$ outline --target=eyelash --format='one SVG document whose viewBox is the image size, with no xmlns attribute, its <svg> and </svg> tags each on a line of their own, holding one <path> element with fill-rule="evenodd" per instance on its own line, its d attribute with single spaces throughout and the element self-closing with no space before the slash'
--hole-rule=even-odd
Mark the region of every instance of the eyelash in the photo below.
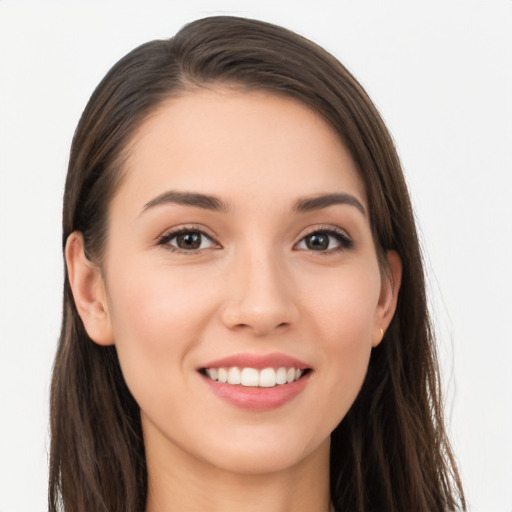
<svg viewBox="0 0 512 512">
<path fill-rule="evenodd" d="M 330 226 L 328 227 L 318 227 L 305 234 L 296 245 L 296 246 L 304 241 L 307 237 L 320 234 L 335 238 L 339 245 L 336 247 L 329 249 L 320 251 L 316 251 L 312 249 L 305 249 L 311 252 L 315 252 L 321 255 L 329 255 L 352 249 L 354 245 L 353 240 L 342 230 Z"/>
<path fill-rule="evenodd" d="M 157 240 L 157 245 L 161 245 L 165 247 L 169 251 L 181 254 L 189 255 L 193 255 L 204 249 L 182 249 L 178 247 L 170 245 L 170 241 L 177 238 L 181 235 L 194 234 L 199 234 L 203 238 L 208 239 L 211 243 L 215 245 L 220 246 L 213 238 L 213 237 L 207 234 L 201 229 L 190 226 L 191 227 L 186 227 L 175 230 L 164 235 Z"/>
<path fill-rule="evenodd" d="M 303 249 L 315 253 L 319 253 L 319 255 L 328 255 L 352 249 L 355 244 L 344 231 L 336 229 L 331 226 L 323 228 L 317 228 L 307 233 L 294 245 L 294 249 L 300 244 L 304 242 L 306 238 L 315 235 L 325 235 L 335 238 L 339 245 L 330 249 L 317 251 L 312 249 Z M 172 252 L 188 255 L 193 255 L 205 249 L 183 249 L 170 244 L 171 240 L 175 239 L 181 235 L 194 234 L 198 234 L 202 238 L 208 239 L 211 243 L 220 247 L 220 244 L 202 230 L 192 226 L 175 230 L 160 237 L 157 242 L 157 245 L 161 245 Z"/>
</svg>

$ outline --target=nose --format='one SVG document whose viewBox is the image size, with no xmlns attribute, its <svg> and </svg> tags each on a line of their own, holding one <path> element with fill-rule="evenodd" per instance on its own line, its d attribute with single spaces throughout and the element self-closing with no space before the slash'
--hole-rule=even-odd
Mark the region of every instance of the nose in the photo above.
<svg viewBox="0 0 512 512">
<path fill-rule="evenodd" d="M 240 257 L 231 269 L 226 284 L 226 298 L 222 313 L 222 320 L 225 326 L 231 329 L 248 331 L 257 336 L 263 336 L 272 332 L 293 325 L 297 321 L 299 313 L 294 298 L 292 287 L 288 273 L 277 257 L 268 254 L 259 256 L 253 254 L 244 258 Z"/>
</svg>

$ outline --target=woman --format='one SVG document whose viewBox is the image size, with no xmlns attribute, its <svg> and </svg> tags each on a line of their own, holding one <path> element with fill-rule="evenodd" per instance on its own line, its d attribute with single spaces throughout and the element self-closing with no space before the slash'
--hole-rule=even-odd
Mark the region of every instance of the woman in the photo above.
<svg viewBox="0 0 512 512">
<path fill-rule="evenodd" d="M 447 511 L 465 507 L 463 493 L 444 428 L 435 350 L 426 306 L 424 277 L 410 202 L 394 146 L 379 114 L 359 84 L 338 61 L 314 44 L 285 29 L 258 21 L 216 16 L 191 23 L 170 40 L 150 42 L 134 50 L 115 65 L 96 89 L 82 116 L 73 141 L 65 192 L 63 240 L 67 268 L 62 333 L 54 370 L 51 398 L 50 510 L 74 511 L 241 510 L 366 511 Z"/>
</svg>

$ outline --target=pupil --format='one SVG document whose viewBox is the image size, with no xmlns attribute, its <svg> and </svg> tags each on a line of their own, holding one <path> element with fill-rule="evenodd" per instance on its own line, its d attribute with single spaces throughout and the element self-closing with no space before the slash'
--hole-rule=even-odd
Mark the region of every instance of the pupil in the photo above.
<svg viewBox="0 0 512 512">
<path fill-rule="evenodd" d="M 177 244 L 179 248 L 186 249 L 198 249 L 201 244 L 201 235 L 196 232 L 191 233 L 180 234 L 177 238 Z"/>
<path fill-rule="evenodd" d="M 309 249 L 316 250 L 324 250 L 328 249 L 329 243 L 329 236 L 322 234 L 314 234 L 309 236 L 308 236 L 306 240 L 306 244 Z"/>
</svg>

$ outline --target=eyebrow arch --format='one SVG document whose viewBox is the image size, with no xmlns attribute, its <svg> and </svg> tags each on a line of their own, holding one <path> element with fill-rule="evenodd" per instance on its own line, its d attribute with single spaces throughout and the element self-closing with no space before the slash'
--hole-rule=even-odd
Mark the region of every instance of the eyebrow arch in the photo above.
<svg viewBox="0 0 512 512">
<path fill-rule="evenodd" d="M 196 207 L 213 211 L 224 212 L 228 211 L 228 207 L 225 202 L 214 196 L 192 192 L 183 192 L 170 190 L 163 193 L 150 201 L 144 205 L 143 212 L 149 209 L 160 205 L 171 204 L 175 204 Z M 344 204 L 354 206 L 366 217 L 365 209 L 359 200 L 350 194 L 342 193 L 334 193 L 330 194 L 324 194 L 310 198 L 302 198 L 296 201 L 294 205 L 293 210 L 298 213 L 304 213 L 322 209 L 333 205 Z"/>
<path fill-rule="evenodd" d="M 297 201 L 294 206 L 294 212 L 304 213 L 325 208 L 334 205 L 350 205 L 356 208 L 366 217 L 366 213 L 365 209 L 359 200 L 355 197 L 349 194 L 343 193 L 333 193 L 331 194 L 325 194 L 310 198 L 302 198 Z"/>
<path fill-rule="evenodd" d="M 217 197 L 200 193 L 173 191 L 172 190 L 163 193 L 150 201 L 144 205 L 143 212 L 144 212 L 151 208 L 161 205 L 172 203 L 180 205 L 191 206 L 214 211 L 225 212 L 229 209 L 225 203 Z"/>
</svg>

